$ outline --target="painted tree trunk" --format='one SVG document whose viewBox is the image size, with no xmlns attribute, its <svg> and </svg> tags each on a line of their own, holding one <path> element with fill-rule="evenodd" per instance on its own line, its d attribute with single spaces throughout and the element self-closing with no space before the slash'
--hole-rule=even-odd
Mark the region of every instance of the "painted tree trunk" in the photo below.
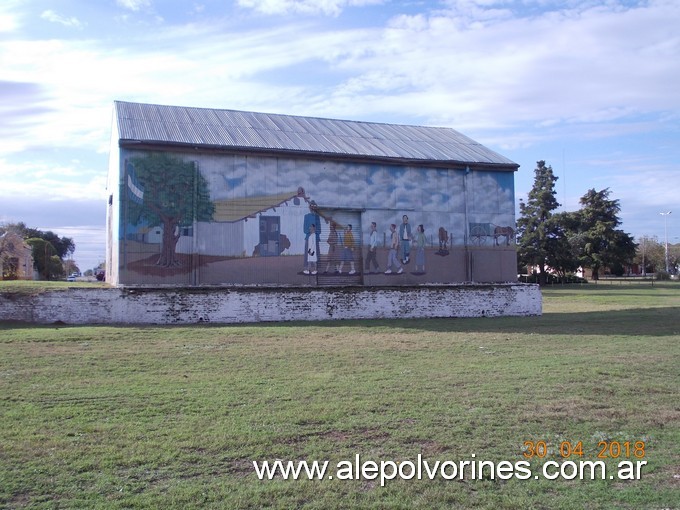
<svg viewBox="0 0 680 510">
<path fill-rule="evenodd" d="M 180 236 L 177 222 L 172 218 L 163 218 L 163 234 L 161 248 L 161 252 L 158 260 L 157 265 L 164 267 L 176 267 L 181 265 L 181 262 L 177 259 L 175 254 L 176 246 Z"/>
</svg>

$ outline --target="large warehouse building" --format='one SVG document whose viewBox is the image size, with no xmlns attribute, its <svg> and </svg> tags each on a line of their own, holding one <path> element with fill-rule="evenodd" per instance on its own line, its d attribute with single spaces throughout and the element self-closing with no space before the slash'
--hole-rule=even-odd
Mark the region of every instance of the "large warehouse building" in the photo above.
<svg viewBox="0 0 680 510">
<path fill-rule="evenodd" d="M 228 110 L 115 102 L 108 186 L 107 280 L 115 285 L 230 286 L 409 286 L 429 284 L 516 282 L 514 174 L 518 165 L 452 129 L 339 120 Z"/>
</svg>

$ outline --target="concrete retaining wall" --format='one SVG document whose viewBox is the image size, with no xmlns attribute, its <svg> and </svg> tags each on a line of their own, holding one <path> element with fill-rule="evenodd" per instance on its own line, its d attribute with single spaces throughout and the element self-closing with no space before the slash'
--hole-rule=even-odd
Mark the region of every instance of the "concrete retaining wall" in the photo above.
<svg viewBox="0 0 680 510">
<path fill-rule="evenodd" d="M 205 322 L 226 323 L 241 323 L 269 321 L 388 318 L 527 316 L 542 315 L 542 304 L 539 286 L 530 284 L 499 284 L 495 285 L 473 285 L 384 288 L 371 288 L 357 287 L 316 289 L 302 288 L 250 288 L 229 289 L 221 288 L 92 288 L 73 288 L 34 295 L 0 294 L 0 319 L 38 323 L 97 324 L 172 324 Z"/>
</svg>

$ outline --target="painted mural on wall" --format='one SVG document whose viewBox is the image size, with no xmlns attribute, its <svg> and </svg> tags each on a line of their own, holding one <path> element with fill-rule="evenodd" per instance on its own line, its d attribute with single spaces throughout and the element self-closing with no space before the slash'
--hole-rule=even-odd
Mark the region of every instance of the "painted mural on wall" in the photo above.
<svg viewBox="0 0 680 510">
<path fill-rule="evenodd" d="M 257 156 L 150 153 L 137 152 L 127 152 L 123 167 L 120 270 L 121 282 L 159 284 L 370 284 L 383 285 L 415 283 L 464 281 L 469 270 L 462 259 L 463 248 L 478 246 L 502 250 L 514 242 L 514 186 L 512 173 L 420 168 Z"/>
<path fill-rule="evenodd" d="M 128 183 L 128 195 L 127 222 L 134 227 L 141 225 L 161 228 L 160 251 L 156 265 L 163 267 L 176 267 L 182 265 L 176 255 L 176 246 L 181 236 L 182 228 L 191 227 L 195 221 L 211 221 L 215 207 L 211 200 L 206 181 L 198 171 L 195 163 L 183 161 L 166 153 L 157 153 L 142 157 L 132 158 L 126 165 L 126 179 Z"/>
</svg>

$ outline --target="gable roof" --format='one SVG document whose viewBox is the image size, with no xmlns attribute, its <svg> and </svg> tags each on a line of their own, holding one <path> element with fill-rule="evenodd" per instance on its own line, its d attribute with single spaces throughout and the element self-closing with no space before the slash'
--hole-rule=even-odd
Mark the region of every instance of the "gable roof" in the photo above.
<svg viewBox="0 0 680 510">
<path fill-rule="evenodd" d="M 454 164 L 493 167 L 499 170 L 515 171 L 519 165 L 451 128 L 416 126 L 330 119 L 219 109 L 159 105 L 114 101 L 120 147 L 127 147 L 140 144 L 158 145 L 189 146 L 197 148 L 276 153 L 293 153 L 334 158 L 366 159 L 402 163 L 435 164 L 449 166 Z"/>
</svg>

